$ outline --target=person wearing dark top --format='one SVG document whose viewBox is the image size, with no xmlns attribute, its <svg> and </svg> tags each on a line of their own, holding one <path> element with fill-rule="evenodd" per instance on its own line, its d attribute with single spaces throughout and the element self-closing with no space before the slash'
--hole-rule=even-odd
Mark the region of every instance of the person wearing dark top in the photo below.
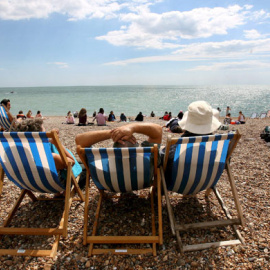
<svg viewBox="0 0 270 270">
<path fill-rule="evenodd" d="M 124 113 L 121 113 L 120 117 L 120 121 L 125 122 L 126 122 L 127 119 Z"/>
<path fill-rule="evenodd" d="M 18 119 L 24 119 L 22 120 L 26 119 L 26 116 L 22 113 L 24 112 L 20 110 L 16 117 Z"/>
<path fill-rule="evenodd" d="M 155 117 L 155 113 L 152 111 L 150 115 L 152 116 L 150 117 Z"/>
<path fill-rule="evenodd" d="M 135 121 L 143 121 L 144 117 L 143 118 L 142 112 L 138 112 L 140 113 L 136 116 Z"/>
<path fill-rule="evenodd" d="M 210 135 L 214 132 L 219 128 L 221 124 L 215 115 L 215 111 L 210 104 L 205 101 L 196 101 L 191 103 L 188 107 L 188 111 L 184 113 L 183 118 L 178 123 L 184 132 L 181 137 L 189 137 L 206 135 Z M 171 181 L 172 168 L 173 164 L 174 156 L 177 144 L 173 144 L 170 149 L 165 176 L 166 183 L 167 182 Z M 162 162 L 165 154 L 165 146 L 160 152 Z"/>
<path fill-rule="evenodd" d="M 111 122 L 115 121 L 116 119 L 115 115 L 114 115 L 113 111 L 111 111 L 108 117 L 108 121 Z"/>
<path fill-rule="evenodd" d="M 180 121 L 183 117 L 183 111 L 181 109 L 180 112 L 178 114 L 178 118 Z"/>
<path fill-rule="evenodd" d="M 177 118 L 173 118 L 169 120 L 164 127 L 165 127 L 170 131 L 173 133 L 181 133 L 183 132 L 178 123 L 179 121 L 179 119 Z"/>
<path fill-rule="evenodd" d="M 81 109 L 78 115 L 79 120 L 79 124 L 77 125 L 81 126 L 85 126 L 87 122 L 87 112 L 85 108 L 81 108 Z"/>
</svg>

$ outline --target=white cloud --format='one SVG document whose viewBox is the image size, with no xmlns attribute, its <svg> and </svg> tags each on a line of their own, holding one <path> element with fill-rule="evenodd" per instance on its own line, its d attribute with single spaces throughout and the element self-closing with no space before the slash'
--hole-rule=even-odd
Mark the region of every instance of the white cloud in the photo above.
<svg viewBox="0 0 270 270">
<path fill-rule="evenodd" d="M 239 59 L 239 60 L 243 59 L 261 57 L 270 57 L 270 39 L 262 39 L 258 40 L 251 40 L 247 41 L 241 40 L 235 40 L 220 42 L 216 42 L 194 43 L 187 45 L 182 45 L 180 49 L 176 51 L 169 55 L 160 56 L 144 57 L 129 59 L 107 63 L 105 65 L 125 65 L 139 63 L 146 63 L 168 61 L 199 61 L 219 59 Z"/>
<path fill-rule="evenodd" d="M 12 0 L 14 1 L 6 0 L 0 0 L 0 19 L 5 20 L 17 20 L 37 18 L 47 18 L 53 13 L 66 14 L 69 18 L 69 20 L 76 20 L 96 18 L 104 18 L 108 19 L 116 17 L 120 10 L 127 8 L 131 10 L 136 10 L 138 6 L 144 5 L 150 1 L 144 0 L 139 1 L 137 0 L 121 0 L 123 1 L 115 0 L 67 0 L 63 1 L 55 0 Z M 160 2 L 157 0 L 153 0 L 149 3 Z"/>
<path fill-rule="evenodd" d="M 57 66 L 57 67 L 62 69 L 65 68 L 69 68 L 69 65 L 67 63 L 63 62 L 50 62 L 46 64 L 53 65 Z"/>
<path fill-rule="evenodd" d="M 166 12 L 161 14 L 150 12 L 147 7 L 142 8 L 136 13 L 121 14 L 120 18 L 126 25 L 119 30 L 109 32 L 105 35 L 97 37 L 98 40 L 104 40 L 116 46 L 128 46 L 142 48 L 152 48 L 156 49 L 173 48 L 179 47 L 180 41 L 182 39 L 187 39 L 208 38 L 215 35 L 226 35 L 230 29 L 233 29 L 245 24 L 252 17 L 258 19 L 260 16 L 265 18 L 265 12 L 256 13 L 256 17 L 250 10 L 253 6 L 247 5 L 241 7 L 238 5 L 234 5 L 226 8 L 222 7 L 208 8 L 198 8 L 188 11 L 181 12 L 177 11 Z"/>
<path fill-rule="evenodd" d="M 260 61 L 240 61 L 238 62 L 234 61 L 235 62 L 214 63 L 210 65 L 204 65 L 198 66 L 194 68 L 190 69 L 190 71 L 207 71 L 226 70 L 248 70 L 262 68 L 270 68 L 270 63 L 268 63 Z"/>
<path fill-rule="evenodd" d="M 256 29 L 251 29 L 253 30 L 244 30 L 244 34 L 245 38 L 250 39 L 257 39 L 263 37 Z"/>
</svg>

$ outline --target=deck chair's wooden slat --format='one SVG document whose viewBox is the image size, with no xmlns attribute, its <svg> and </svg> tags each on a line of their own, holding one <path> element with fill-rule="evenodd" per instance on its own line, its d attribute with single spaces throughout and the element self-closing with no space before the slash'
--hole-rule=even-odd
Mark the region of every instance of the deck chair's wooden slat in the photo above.
<svg viewBox="0 0 270 270">
<path fill-rule="evenodd" d="M 127 243 L 131 244 L 132 243 L 136 244 L 143 243 L 159 243 L 159 237 L 157 236 L 88 236 L 87 238 L 87 242 L 90 243 L 103 244 L 107 243 L 108 244 L 120 244 Z"/>
<path fill-rule="evenodd" d="M 93 250 L 92 254 L 94 255 L 109 254 L 107 253 L 114 254 L 122 255 L 131 254 L 146 254 L 153 253 L 153 249 L 150 248 L 146 249 L 99 249 L 97 248 Z"/>
</svg>

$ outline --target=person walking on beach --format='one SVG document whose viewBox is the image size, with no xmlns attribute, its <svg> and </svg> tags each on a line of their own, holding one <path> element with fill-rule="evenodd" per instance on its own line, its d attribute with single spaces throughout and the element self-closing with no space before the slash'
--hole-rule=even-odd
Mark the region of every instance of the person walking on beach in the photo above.
<svg viewBox="0 0 270 270">
<path fill-rule="evenodd" d="M 100 126 L 106 126 L 106 122 L 108 119 L 108 118 L 104 113 L 104 109 L 102 108 L 100 108 L 98 114 L 94 117 L 93 122 L 96 120 L 97 121 L 97 125 Z"/>
<path fill-rule="evenodd" d="M 226 110 L 226 114 L 227 116 L 229 112 L 230 114 L 231 108 L 228 106 L 227 106 Z"/>
</svg>

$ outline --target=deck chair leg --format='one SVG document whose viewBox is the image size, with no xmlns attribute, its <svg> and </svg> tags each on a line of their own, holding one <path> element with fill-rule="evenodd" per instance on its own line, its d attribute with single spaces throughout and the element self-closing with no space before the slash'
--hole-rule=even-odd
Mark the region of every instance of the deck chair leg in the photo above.
<svg viewBox="0 0 270 270">
<path fill-rule="evenodd" d="M 165 179 L 163 168 L 161 168 L 161 177 L 163 189 L 166 201 L 167 208 L 168 212 L 169 218 L 172 234 L 175 235 L 175 219 L 174 215 L 170 202 L 167 188 L 166 184 Z"/>
<path fill-rule="evenodd" d="M 101 208 L 103 197 L 103 193 L 101 193 L 99 197 L 99 199 L 96 212 L 95 217 L 94 223 L 93 227 L 92 236 L 95 236 L 97 232 L 98 222 Z M 88 255 L 91 256 L 92 256 L 93 249 L 94 243 L 90 243 L 90 245 Z"/>
<path fill-rule="evenodd" d="M 244 226 L 244 220 L 242 210 L 241 208 L 239 199 L 235 184 L 235 183 L 231 170 L 230 165 L 228 160 L 226 163 L 226 168 L 228 175 L 229 180 L 231 187 L 234 199 L 236 208 L 241 222 L 241 225 Z"/>
<path fill-rule="evenodd" d="M 87 243 L 87 237 L 88 221 L 89 205 L 89 192 L 90 178 L 89 173 L 87 170 L 86 180 L 85 195 L 85 199 L 84 216 L 84 224 L 83 241 L 83 245 L 86 245 Z"/>
<path fill-rule="evenodd" d="M 150 188 L 151 202 L 151 211 L 152 227 L 152 235 L 154 236 L 156 235 L 155 218 L 154 201 L 154 194 L 153 187 Z M 156 243 L 153 243 L 152 245 L 153 251 L 153 255 L 156 256 Z"/>
<path fill-rule="evenodd" d="M 158 226 L 159 240 L 159 245 L 162 245 L 163 243 L 163 237 L 162 222 L 163 224 L 162 217 L 162 212 L 161 189 L 161 182 L 160 169 L 158 169 L 157 179 L 157 183 L 158 207 Z"/>
<path fill-rule="evenodd" d="M 183 255 L 184 254 L 182 241 L 180 235 L 180 233 L 177 229 L 176 231 L 175 235 L 176 233 L 176 238 L 178 243 L 180 254 Z"/>
<path fill-rule="evenodd" d="M 0 198 L 1 196 L 3 187 L 4 177 L 4 171 L 2 167 L 0 165 Z"/>
<path fill-rule="evenodd" d="M 213 190 L 223 210 L 228 219 L 232 219 L 232 216 L 230 214 L 228 209 L 224 203 L 224 202 L 221 196 L 216 188 L 213 189 Z M 244 238 L 242 236 L 239 230 L 236 225 L 232 225 L 233 228 L 238 238 L 241 242 L 243 244 L 245 244 Z"/>
</svg>

